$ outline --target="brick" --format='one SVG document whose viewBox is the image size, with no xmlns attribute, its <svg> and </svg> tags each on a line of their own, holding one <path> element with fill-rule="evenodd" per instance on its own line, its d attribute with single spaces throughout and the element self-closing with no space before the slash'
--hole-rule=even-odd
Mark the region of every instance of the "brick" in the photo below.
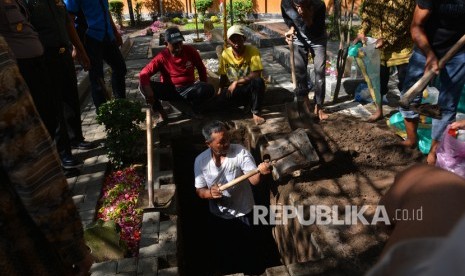
<svg viewBox="0 0 465 276">
<path fill-rule="evenodd" d="M 142 257 L 148 257 L 161 256 L 169 254 L 176 254 L 176 242 L 165 242 L 167 243 L 162 243 L 156 244 L 143 248 L 142 247 L 139 251 L 139 256 Z"/>
<path fill-rule="evenodd" d="M 266 276 L 285 276 L 289 275 L 288 271 L 286 266 L 282 265 L 283 266 L 279 266 L 267 268 L 265 272 Z"/>
<path fill-rule="evenodd" d="M 92 276 L 106 276 L 116 274 L 117 264 L 117 262 L 115 261 L 107 261 L 109 262 L 94 263 L 91 268 L 90 271 Z"/>
<path fill-rule="evenodd" d="M 171 267 L 173 268 L 168 268 L 159 270 L 158 272 L 158 276 L 177 276 L 179 275 L 177 267 Z"/>
<path fill-rule="evenodd" d="M 142 248 L 151 246 L 151 245 L 159 243 L 159 236 L 158 232 L 153 232 L 149 233 L 142 231 L 141 239 L 140 241 L 139 248 Z"/>
<path fill-rule="evenodd" d="M 137 258 L 127 258 L 119 260 L 118 259 L 117 268 L 117 273 L 132 272 L 136 272 L 137 270 Z"/>
<path fill-rule="evenodd" d="M 139 258 L 137 269 L 137 273 L 139 274 L 148 275 L 156 275 L 158 270 L 158 258 L 156 257 L 150 257 L 146 258 Z"/>
</svg>

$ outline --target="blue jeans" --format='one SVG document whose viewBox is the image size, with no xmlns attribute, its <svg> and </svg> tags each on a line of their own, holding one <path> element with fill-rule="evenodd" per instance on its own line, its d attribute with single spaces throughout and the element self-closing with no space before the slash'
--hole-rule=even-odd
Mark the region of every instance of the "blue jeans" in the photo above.
<svg viewBox="0 0 465 276">
<path fill-rule="evenodd" d="M 99 41 L 89 36 L 86 37 L 85 47 L 92 66 L 89 71 L 89 75 L 91 86 L 93 102 L 96 107 L 97 113 L 99 108 L 106 100 L 103 89 L 102 84 L 104 78 L 103 61 L 105 61 L 112 69 L 111 81 L 114 98 L 126 98 L 125 76 L 127 71 L 126 65 L 121 53 L 116 43 L 105 38 L 103 41 Z"/>
<path fill-rule="evenodd" d="M 432 119 L 432 132 L 431 136 L 433 140 L 440 141 L 443 134 L 448 124 L 455 121 L 456 113 L 458 104 L 465 81 L 465 52 L 461 51 L 448 61 L 445 66 L 440 72 L 439 76 L 439 84 L 437 88 L 439 91 L 438 104 L 441 110 L 442 119 Z M 426 62 L 426 58 L 420 50 L 415 48 L 410 59 L 407 73 L 404 84 L 404 88 L 402 91 L 402 95 L 418 80 L 424 75 L 424 67 Z M 400 108 L 400 111 L 404 118 L 415 118 L 419 116 L 414 112 Z M 421 94 L 412 101 L 415 103 L 421 103 Z"/>
</svg>

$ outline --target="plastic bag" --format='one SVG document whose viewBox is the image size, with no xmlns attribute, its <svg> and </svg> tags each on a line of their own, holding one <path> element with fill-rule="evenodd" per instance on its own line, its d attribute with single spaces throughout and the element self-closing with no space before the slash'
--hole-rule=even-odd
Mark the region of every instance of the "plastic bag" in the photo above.
<svg viewBox="0 0 465 276">
<path fill-rule="evenodd" d="M 417 130 L 418 146 L 420 151 L 424 154 L 428 154 L 430 150 L 432 141 L 431 134 L 431 123 L 420 123 Z M 404 119 L 401 113 L 397 112 L 391 116 L 388 122 L 388 126 L 398 135 L 404 139 L 406 139 L 407 136 L 405 128 Z"/>
<path fill-rule="evenodd" d="M 367 37 L 367 41 L 366 46 L 362 47 L 358 49 L 358 54 L 356 58 L 357 63 L 367 84 L 372 98 L 376 103 L 381 102 L 380 81 L 380 51 L 375 48 L 376 39 Z"/>
<path fill-rule="evenodd" d="M 355 101 L 362 103 L 369 103 L 373 102 L 373 100 L 368 89 L 368 85 L 366 83 L 362 83 L 358 85 L 355 91 L 354 98 Z"/>
<path fill-rule="evenodd" d="M 437 150 L 437 155 L 436 166 L 443 168 L 465 178 L 465 141 L 461 141 L 450 135 L 448 133 L 450 126 L 448 126 L 445 131 L 443 138 L 440 143 Z"/>
</svg>

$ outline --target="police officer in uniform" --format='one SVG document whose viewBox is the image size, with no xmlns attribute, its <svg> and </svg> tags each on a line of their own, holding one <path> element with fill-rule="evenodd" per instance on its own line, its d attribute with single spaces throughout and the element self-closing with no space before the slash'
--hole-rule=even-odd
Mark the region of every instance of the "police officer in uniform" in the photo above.
<svg viewBox="0 0 465 276">
<path fill-rule="evenodd" d="M 35 105 L 43 122 L 52 138 L 55 136 L 55 132 L 58 124 L 57 117 L 58 102 L 50 80 L 48 70 L 43 56 L 44 50 L 37 33 L 29 22 L 29 14 L 25 4 L 20 0 L 0 0 L 0 33 L 5 39 L 15 55 L 19 69 L 29 88 Z"/>
<path fill-rule="evenodd" d="M 57 147 L 62 159 L 72 160 L 71 148 L 86 149 L 90 149 L 96 146 L 92 143 L 88 142 L 84 139 L 81 125 L 80 108 L 76 73 L 73 59 L 71 53 L 74 44 L 78 59 L 86 71 L 90 68 L 90 62 L 88 57 L 73 25 L 70 20 L 64 4 L 62 0 L 35 0 L 33 1 L 28 1 L 27 7 L 30 14 L 30 21 L 38 33 L 44 49 L 44 56 L 50 72 L 53 77 L 53 83 L 60 96 L 62 104 L 64 117 L 60 119 L 56 137 Z"/>
</svg>

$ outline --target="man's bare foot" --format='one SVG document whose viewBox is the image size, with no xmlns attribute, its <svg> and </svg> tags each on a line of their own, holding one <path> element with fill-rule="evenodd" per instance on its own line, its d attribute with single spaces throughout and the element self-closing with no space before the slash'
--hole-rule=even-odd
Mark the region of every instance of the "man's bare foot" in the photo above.
<svg viewBox="0 0 465 276">
<path fill-rule="evenodd" d="M 412 141 L 412 140 L 407 139 L 405 140 L 401 142 L 400 141 L 400 145 L 405 147 L 408 148 L 412 149 L 416 148 L 417 144 L 416 141 Z"/>
<path fill-rule="evenodd" d="M 321 120 L 325 120 L 329 118 L 329 115 L 326 113 L 325 113 L 321 108 L 318 112 L 319 119 Z"/>
<path fill-rule="evenodd" d="M 436 153 L 434 153 L 430 151 L 431 152 L 427 155 L 427 159 L 426 161 L 428 165 L 430 165 L 434 166 L 436 163 Z"/>
<path fill-rule="evenodd" d="M 432 139 L 432 141 L 429 153 L 428 153 L 426 162 L 427 162 L 428 165 L 433 165 L 433 167 L 436 163 L 437 157 L 436 152 L 437 154 L 437 149 L 439 145 L 439 141 L 435 139 Z"/>
<path fill-rule="evenodd" d="M 367 122 L 375 122 L 379 120 L 383 119 L 383 114 L 379 112 L 376 112 L 376 113 L 370 116 L 367 120 Z"/>
<path fill-rule="evenodd" d="M 158 112 L 158 118 L 155 120 L 156 126 L 164 126 L 168 124 L 168 117 L 167 113 L 163 110 L 164 111 Z"/>
<path fill-rule="evenodd" d="M 265 123 L 266 120 L 262 117 L 255 114 L 253 114 L 253 119 L 256 125 L 260 125 L 264 123 Z"/>
<path fill-rule="evenodd" d="M 320 107 L 322 106 L 315 105 L 314 112 L 315 115 L 318 116 L 318 117 L 320 121 L 325 120 L 329 118 L 329 115 L 323 111 L 324 110 Z"/>
</svg>

